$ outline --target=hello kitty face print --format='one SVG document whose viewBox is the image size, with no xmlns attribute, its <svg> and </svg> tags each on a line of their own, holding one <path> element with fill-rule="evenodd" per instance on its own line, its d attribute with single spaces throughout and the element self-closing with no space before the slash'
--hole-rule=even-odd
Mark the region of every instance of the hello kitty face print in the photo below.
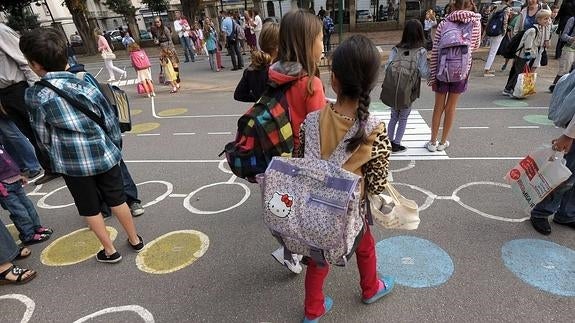
<svg viewBox="0 0 575 323">
<path fill-rule="evenodd" d="M 270 200 L 268 201 L 267 206 L 271 213 L 278 217 L 283 218 L 287 217 L 291 213 L 291 209 L 293 202 L 293 196 L 283 193 L 275 192 Z"/>
</svg>

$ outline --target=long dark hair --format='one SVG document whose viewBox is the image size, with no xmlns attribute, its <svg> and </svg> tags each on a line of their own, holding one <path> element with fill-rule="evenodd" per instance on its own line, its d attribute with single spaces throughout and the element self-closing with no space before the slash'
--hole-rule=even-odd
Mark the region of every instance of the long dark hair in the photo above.
<svg viewBox="0 0 575 323">
<path fill-rule="evenodd" d="M 423 28 L 419 20 L 415 19 L 407 21 L 403 30 L 402 38 L 400 42 L 395 46 L 399 48 L 411 49 L 423 47 L 425 38 Z"/>
<path fill-rule="evenodd" d="M 332 71 L 340 86 L 340 91 L 338 99 L 341 97 L 354 100 L 358 99 L 357 118 L 360 123 L 360 127 L 354 136 L 348 141 L 346 149 L 349 152 L 355 151 L 360 144 L 365 142 L 367 138 L 365 127 L 367 120 L 369 116 L 370 94 L 376 83 L 379 71 L 379 66 L 381 62 L 381 57 L 377 49 L 372 41 L 363 35 L 353 35 L 340 44 L 333 53 L 332 58 Z"/>
</svg>

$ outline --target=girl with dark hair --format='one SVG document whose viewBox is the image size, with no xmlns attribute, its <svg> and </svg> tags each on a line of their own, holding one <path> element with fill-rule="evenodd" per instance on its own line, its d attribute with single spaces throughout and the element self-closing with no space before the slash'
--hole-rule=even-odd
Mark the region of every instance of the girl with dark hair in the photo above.
<svg viewBox="0 0 575 323">
<path fill-rule="evenodd" d="M 388 61 L 385 66 L 384 75 L 392 80 L 402 80 L 401 76 L 401 66 L 402 62 L 409 62 L 410 70 L 410 75 L 416 75 L 415 79 L 403 78 L 406 80 L 413 80 L 408 85 L 412 86 L 410 98 L 411 103 L 420 96 L 420 89 L 421 77 L 425 78 L 429 78 L 429 68 L 427 60 L 427 51 L 423 47 L 425 40 L 423 29 L 421 24 L 418 20 L 414 19 L 407 22 L 404 28 L 401 42 L 391 49 Z M 408 149 L 400 144 L 405 131 L 409 115 L 411 111 L 411 105 L 406 106 L 395 106 L 391 107 L 391 117 L 388 126 L 388 135 L 391 142 L 392 152 L 402 152 Z M 382 92 L 386 91 L 395 93 L 397 84 L 394 84 L 392 89 L 385 85 L 390 83 L 384 81 Z M 400 67 L 399 69 L 392 68 L 391 65 L 395 65 Z M 388 74 L 397 71 L 397 75 Z"/>
<path fill-rule="evenodd" d="M 450 143 L 447 140 L 455 118 L 455 111 L 458 101 L 460 95 L 466 91 L 469 73 L 472 63 L 470 54 L 479 48 L 481 39 L 481 15 L 476 13 L 476 8 L 473 0 L 455 0 L 452 4 L 450 13 L 438 26 L 436 32 L 431 56 L 430 69 L 430 77 L 428 81 L 435 93 L 435 101 L 432 120 L 431 137 L 429 142 L 424 146 L 431 152 L 442 151 L 449 147 Z M 439 56 L 447 54 L 437 51 L 446 28 L 446 37 L 452 33 L 455 24 L 462 30 L 462 36 L 468 36 L 465 40 L 468 44 L 467 50 L 469 54 L 467 64 L 460 69 L 459 74 L 463 79 L 456 81 L 437 80 L 438 72 L 449 72 L 449 68 L 439 69 L 446 62 Z M 438 142 L 438 132 L 443 117 L 443 129 L 441 141 Z M 470 28 L 470 34 L 466 29 Z"/>
<path fill-rule="evenodd" d="M 323 48 L 323 28 L 321 20 L 306 10 L 299 9 L 291 11 L 282 17 L 279 33 L 279 41 L 276 62 L 269 67 L 268 80 L 280 86 L 288 86 L 285 95 L 290 109 L 289 113 L 294 139 L 294 151 L 299 145 L 299 133 L 301 124 L 308 113 L 323 108 L 326 102 L 323 85 L 319 77 L 318 63 L 321 59 Z M 302 269 L 298 255 L 292 255 L 292 259 L 285 260 L 282 247 L 271 254 L 276 260 L 295 273 L 300 273 Z"/>
<path fill-rule="evenodd" d="M 384 123 L 374 117 L 370 117 L 369 109 L 370 101 L 370 94 L 376 83 L 379 69 L 372 67 L 380 65 L 380 55 L 372 41 L 362 35 L 354 35 L 342 42 L 333 53 L 331 81 L 332 87 L 337 96 L 337 101 L 312 114 L 319 114 L 319 140 L 322 159 L 328 159 L 352 127 L 358 127 L 357 133 L 347 142 L 346 150 L 352 154 L 342 167 L 362 177 L 362 198 L 366 193 L 375 194 L 382 193 L 387 180 L 390 150 L 390 142 L 387 137 Z M 391 292 L 394 286 L 394 278 L 387 276 L 378 278 L 374 240 L 365 219 L 362 237 L 358 237 L 358 245 L 355 251 L 360 278 L 363 303 L 370 304 Z M 329 265 L 320 266 L 312 259 L 306 259 L 307 268 L 305 282 L 305 317 L 303 322 L 316 322 L 331 309 L 334 300 L 323 295 L 323 285 L 329 271 Z M 305 131 L 300 133 L 301 143 L 299 152 L 303 152 L 305 144 Z M 369 133 L 365 132 L 368 127 L 374 130 Z M 318 136 L 309 136 L 311 141 Z"/>
</svg>

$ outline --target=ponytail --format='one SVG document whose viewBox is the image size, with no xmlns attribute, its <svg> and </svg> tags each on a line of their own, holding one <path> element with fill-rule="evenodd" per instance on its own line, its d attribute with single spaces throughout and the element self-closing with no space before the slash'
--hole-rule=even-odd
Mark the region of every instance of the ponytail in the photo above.
<svg viewBox="0 0 575 323">
<path fill-rule="evenodd" d="M 367 136 L 365 128 L 367 123 L 368 118 L 370 114 L 368 109 L 369 109 L 371 99 L 370 96 L 370 91 L 366 91 L 360 94 L 359 99 L 357 111 L 357 119 L 359 122 L 359 126 L 357 131 L 355 135 L 347 141 L 346 151 L 351 152 L 355 151 L 360 145 L 367 142 Z"/>
</svg>

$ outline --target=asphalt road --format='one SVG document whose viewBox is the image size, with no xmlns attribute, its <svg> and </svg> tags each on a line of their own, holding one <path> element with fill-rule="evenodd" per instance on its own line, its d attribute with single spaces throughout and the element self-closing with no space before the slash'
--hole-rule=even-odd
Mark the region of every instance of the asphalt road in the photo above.
<svg viewBox="0 0 575 323">
<path fill-rule="evenodd" d="M 68 242 L 52 245 L 60 238 L 85 226 L 74 207 L 61 179 L 36 188 L 29 186 L 30 197 L 37 205 L 43 223 L 55 229 L 54 237 L 46 243 L 32 246 L 33 256 L 17 263 L 36 269 L 40 274 L 33 282 L 20 286 L 2 286 L 0 293 L 0 322 L 16 322 L 28 319 L 41 322 L 72 322 L 78 320 L 98 322 L 298 322 L 303 316 L 303 275 L 292 275 L 269 255 L 277 246 L 261 221 L 261 205 L 258 187 L 235 178 L 222 166 L 220 153 L 225 143 L 233 139 L 237 118 L 249 105 L 233 101 L 232 92 L 242 72 L 211 73 L 206 60 L 182 65 L 182 90 L 176 94 L 169 94 L 169 87 L 158 86 L 156 100 L 136 96 L 134 83 L 123 86 L 132 98 L 134 132 L 124 134 L 124 157 L 139 189 L 147 213 L 135 220 L 140 233 L 147 243 L 172 232 L 187 230 L 175 239 L 161 238 L 137 259 L 125 243 L 125 236 L 115 218 L 106 223 L 119 231 L 115 244 L 125 258 L 117 265 L 99 264 L 92 258 L 69 265 L 58 265 L 58 261 L 93 247 L 87 241 L 70 236 Z M 412 121 L 421 116 L 426 123 L 412 122 L 407 154 L 393 156 L 391 166 L 394 182 L 402 194 L 417 201 L 421 208 L 421 224 L 416 231 L 382 230 L 374 226 L 380 272 L 395 275 L 398 281 L 395 291 L 377 303 L 367 306 L 361 303 L 357 272 L 354 261 L 346 268 L 332 268 L 324 291 L 334 299 L 334 308 L 323 322 L 572 322 L 575 302 L 575 242 L 572 229 L 553 225 L 553 234 L 546 237 L 534 232 L 502 176 L 525 155 L 560 134 L 560 130 L 544 122 L 550 95 L 543 91 L 526 100 L 515 102 L 500 95 L 507 75 L 486 79 L 474 72 L 467 93 L 461 98 L 450 147 L 444 155 L 417 152 L 431 118 L 434 97 L 427 86 L 414 106 Z M 373 111 L 385 117 L 385 109 L 376 101 L 378 89 L 373 92 Z M 552 81 L 552 75 L 541 75 L 538 85 L 542 91 Z M 333 96 L 325 71 L 322 75 L 329 96 Z M 88 69 L 96 75 L 102 65 L 88 64 Z M 135 79 L 135 72 L 129 69 L 128 80 Z M 9 222 L 6 212 L 2 211 L 2 221 Z M 98 77 L 104 80 L 108 77 L 101 72 Z"/>
</svg>

